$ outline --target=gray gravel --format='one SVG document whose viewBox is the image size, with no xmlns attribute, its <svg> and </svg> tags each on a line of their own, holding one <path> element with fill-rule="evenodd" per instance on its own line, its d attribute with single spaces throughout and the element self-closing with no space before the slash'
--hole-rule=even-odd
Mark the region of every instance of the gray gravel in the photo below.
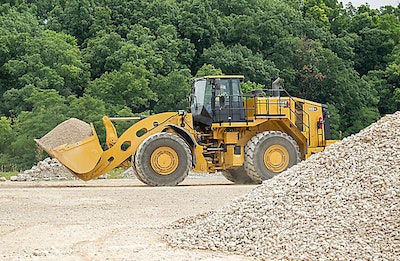
<svg viewBox="0 0 400 261">
<path fill-rule="evenodd" d="M 72 144 L 78 142 L 84 138 L 88 137 L 93 135 L 91 127 L 88 123 L 75 118 L 71 118 L 63 122 L 58 125 L 44 136 L 42 138 L 35 140 L 38 144 L 46 150 L 51 150 L 59 146 L 66 144 Z"/>
<path fill-rule="evenodd" d="M 34 166 L 30 169 L 18 174 L 19 175 L 10 177 L 10 181 L 24 181 L 47 180 L 65 180 L 76 179 L 57 159 L 53 158 L 47 158 L 39 162 Z"/>
<path fill-rule="evenodd" d="M 324 152 L 316 154 L 272 179 L 265 182 L 249 193 L 236 199 L 221 209 L 198 216 L 185 218 L 177 221 L 170 226 L 171 230 L 164 237 L 171 246 L 192 249 L 206 249 L 237 253 L 268 260 L 400 260 L 400 112 L 387 116 L 362 131 L 328 147 Z"/>
</svg>

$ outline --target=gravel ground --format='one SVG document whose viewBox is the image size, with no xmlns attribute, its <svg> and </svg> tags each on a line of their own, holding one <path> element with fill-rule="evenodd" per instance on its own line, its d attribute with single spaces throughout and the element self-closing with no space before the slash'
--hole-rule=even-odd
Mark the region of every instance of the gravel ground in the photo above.
<svg viewBox="0 0 400 261">
<path fill-rule="evenodd" d="M 253 189 L 255 185 L 234 185 L 221 176 L 189 176 L 181 185 L 174 187 L 148 187 L 136 179 L 96 180 L 86 182 L 78 180 L 54 181 L 0 182 L 0 189 L 0 260 L 179 260 L 237 260 L 255 260 L 242 256 L 206 251 L 193 251 L 168 248 L 166 242 L 161 239 L 167 224 L 184 217 L 218 209 L 236 197 Z"/>
</svg>

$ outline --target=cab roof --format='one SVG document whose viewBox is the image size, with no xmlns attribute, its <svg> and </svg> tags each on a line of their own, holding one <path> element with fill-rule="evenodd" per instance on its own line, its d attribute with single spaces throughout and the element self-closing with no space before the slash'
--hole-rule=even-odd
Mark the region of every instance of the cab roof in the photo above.
<svg viewBox="0 0 400 261">
<path fill-rule="evenodd" d="M 239 79 L 243 80 L 244 78 L 244 76 L 242 75 L 208 75 L 210 76 L 205 76 L 193 79 L 195 80 L 193 81 L 196 81 L 206 79 L 218 79 L 216 78 L 223 79 L 231 79 L 231 78 L 235 79 Z"/>
</svg>

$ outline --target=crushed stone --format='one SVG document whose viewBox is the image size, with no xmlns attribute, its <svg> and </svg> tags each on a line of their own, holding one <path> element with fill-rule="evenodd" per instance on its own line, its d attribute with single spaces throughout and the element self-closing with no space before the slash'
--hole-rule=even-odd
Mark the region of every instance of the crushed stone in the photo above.
<svg viewBox="0 0 400 261">
<path fill-rule="evenodd" d="M 51 150 L 59 146 L 66 144 L 70 144 L 75 143 L 89 136 L 93 135 L 92 129 L 90 124 L 75 118 L 71 118 L 63 122 L 58 125 L 51 131 L 41 138 L 36 140 L 39 145 L 46 150 Z"/>
<path fill-rule="evenodd" d="M 265 181 L 249 193 L 233 200 L 231 203 L 218 210 L 179 220 L 170 225 L 164 238 L 171 246 L 189 249 L 202 249 L 231 252 L 264 260 L 400 260 L 400 111 L 386 116 L 360 132 L 328 147 L 324 152 L 318 153 L 269 180 Z"/>
</svg>

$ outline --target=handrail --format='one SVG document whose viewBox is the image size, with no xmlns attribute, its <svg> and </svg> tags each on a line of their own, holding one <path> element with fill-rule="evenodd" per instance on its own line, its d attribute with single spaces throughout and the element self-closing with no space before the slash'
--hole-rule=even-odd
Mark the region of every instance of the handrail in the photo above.
<svg viewBox="0 0 400 261">
<path fill-rule="evenodd" d="M 305 127 L 308 138 L 307 141 L 307 142 L 309 146 L 311 132 L 310 129 L 310 117 L 309 113 L 302 108 L 300 108 L 301 110 L 301 114 L 305 115 L 307 119 L 305 123 L 304 116 L 301 119 L 301 124 Z M 289 101 L 295 102 L 294 98 L 283 88 L 280 88 L 276 89 L 263 89 L 263 90 L 267 95 L 268 97 L 273 97 L 273 95 L 269 96 L 268 96 L 268 92 L 270 92 L 272 95 L 274 92 L 279 94 L 279 100 L 281 99 L 281 95 L 280 95 L 282 92 L 286 95 L 284 96 L 289 98 Z M 292 114 L 297 117 L 300 115 L 295 111 L 296 109 L 293 111 L 291 107 L 289 107 L 290 112 L 291 112 L 289 121 L 290 120 L 293 124 L 292 115 Z M 296 124 L 293 125 L 297 126 Z"/>
<path fill-rule="evenodd" d="M 256 99 L 252 107 L 249 107 L 248 102 L 246 108 L 240 107 L 228 106 L 229 110 L 229 115 L 232 115 L 240 111 L 244 112 L 244 121 L 248 122 L 253 121 L 247 117 L 252 114 L 254 117 L 261 116 L 265 116 L 270 117 L 287 115 L 288 120 L 308 137 L 307 142 L 309 146 L 311 138 L 310 114 L 304 109 L 304 105 L 299 108 L 290 106 L 290 104 L 296 104 L 295 100 L 284 88 L 277 89 L 269 89 L 257 90 L 250 94 L 228 95 L 226 96 L 230 102 L 234 100 L 241 101 L 247 100 L 251 98 L 262 97 L 266 97 L 266 100 Z M 219 110 L 214 110 L 213 113 L 217 115 L 222 112 Z M 290 111 L 283 114 L 283 109 L 287 109 Z M 258 111 L 261 110 L 267 115 L 261 115 L 262 113 Z M 276 101 L 272 100 L 274 97 L 278 99 Z M 306 104 L 306 99 L 301 103 Z M 300 120 L 296 125 L 296 119 Z M 300 123 L 302 127 L 298 127 Z"/>
<path fill-rule="evenodd" d="M 246 110 L 254 110 L 254 115 L 260 114 L 257 112 L 258 108 L 265 106 L 266 113 L 269 115 L 282 115 L 282 108 L 288 108 L 290 113 L 288 119 L 292 122 L 294 126 L 297 126 L 295 119 L 298 118 L 300 119 L 300 124 L 304 127 L 299 131 L 305 132 L 308 137 L 307 142 L 309 146 L 311 134 L 310 127 L 310 116 L 308 112 L 304 108 L 300 108 L 300 113 L 296 112 L 296 108 L 293 109 L 290 105 L 290 103 L 296 104 L 296 102 L 292 96 L 283 88 L 278 89 L 263 89 L 262 92 L 256 92 L 253 94 L 247 94 L 242 97 L 250 97 L 254 98 L 259 97 L 263 92 L 267 99 L 265 102 L 259 100 L 254 103 L 254 108 L 246 108 Z M 277 97 L 277 102 L 270 101 L 272 97 Z M 276 108 L 276 112 L 272 111 L 273 105 L 277 105 Z M 302 113 L 303 117 L 299 117 Z M 305 99 L 303 103 L 306 103 Z M 277 94 L 279 95 L 272 95 Z"/>
</svg>

